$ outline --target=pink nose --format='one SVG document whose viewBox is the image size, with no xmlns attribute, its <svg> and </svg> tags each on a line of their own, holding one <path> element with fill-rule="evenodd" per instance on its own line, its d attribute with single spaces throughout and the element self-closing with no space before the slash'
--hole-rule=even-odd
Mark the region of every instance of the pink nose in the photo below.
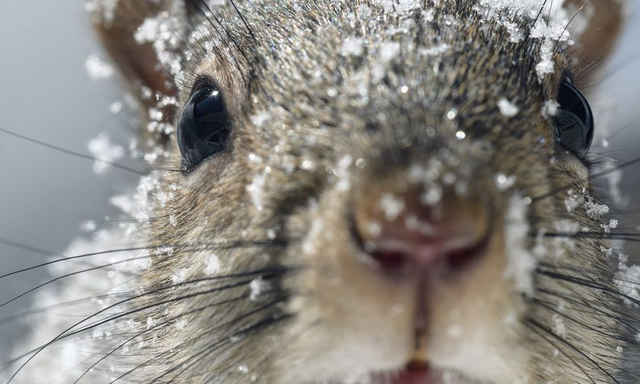
<svg viewBox="0 0 640 384">
<path fill-rule="evenodd" d="M 371 193 L 356 210 L 354 223 L 355 237 L 366 255 L 384 271 L 392 274 L 405 273 L 430 273 L 443 271 L 454 272 L 464 268 L 480 258 L 487 242 L 489 231 L 486 205 L 475 199 L 459 197 L 452 191 L 446 191 L 439 203 L 427 205 L 421 201 L 426 192 L 420 188 L 414 189 L 400 194 L 378 193 Z"/>
</svg>

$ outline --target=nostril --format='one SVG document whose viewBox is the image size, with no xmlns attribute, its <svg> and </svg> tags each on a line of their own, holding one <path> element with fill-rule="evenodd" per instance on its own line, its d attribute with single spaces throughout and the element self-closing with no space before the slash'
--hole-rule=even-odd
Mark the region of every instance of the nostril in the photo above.
<svg viewBox="0 0 640 384">
<path fill-rule="evenodd" d="M 369 253 L 370 256 L 381 268 L 390 273 L 399 273 L 403 271 L 407 268 L 409 263 L 409 259 L 408 255 L 401 251 L 397 250 L 375 250 Z"/>
<path fill-rule="evenodd" d="M 444 259 L 448 270 L 459 270 L 464 268 L 482 255 L 489 238 L 488 233 L 476 243 L 464 248 L 454 249 L 450 251 L 445 255 Z"/>
<path fill-rule="evenodd" d="M 461 270 L 470 265 L 482 255 L 488 239 L 488 235 L 478 238 L 467 238 L 467 242 L 463 245 L 458 238 L 457 245 L 452 245 L 441 237 L 409 237 L 400 242 L 397 237 L 390 242 L 387 236 L 382 235 L 375 241 L 368 242 L 367 246 L 362 248 L 367 255 L 379 267 L 387 273 L 396 275 L 418 271 L 433 270 L 453 272 Z M 396 244 L 389 247 L 388 243 Z"/>
</svg>

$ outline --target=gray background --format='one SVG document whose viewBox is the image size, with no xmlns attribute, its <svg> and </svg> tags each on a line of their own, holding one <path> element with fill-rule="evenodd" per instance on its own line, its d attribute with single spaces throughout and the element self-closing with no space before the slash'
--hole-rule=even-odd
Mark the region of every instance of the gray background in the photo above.
<svg viewBox="0 0 640 384">
<path fill-rule="evenodd" d="M 109 113 L 109 104 L 122 99 L 122 91 L 115 80 L 95 82 L 90 80 L 85 70 L 85 61 L 90 54 L 102 54 L 93 37 L 81 0 L 52 1 L 48 0 L 5 0 L 0 7 L 0 126 L 38 139 L 48 143 L 87 153 L 87 142 L 106 129 L 112 137 L 124 143 L 128 134 L 127 115 Z M 62 154 L 0 133 L 0 237 L 57 252 L 62 252 L 69 241 L 80 234 L 79 224 L 88 220 L 99 220 L 117 210 L 106 204 L 108 198 L 132 184 L 133 178 L 125 173 L 113 170 L 105 178 L 93 174 L 91 162 Z M 605 94 L 616 95 L 615 119 L 611 127 L 612 133 L 640 116 L 640 43 L 640 0 L 632 0 L 631 15 L 622 41 L 610 66 L 615 72 L 599 85 Z M 640 154 L 640 128 L 635 124 L 616 135 L 608 148 L 594 147 L 594 151 L 627 160 Z M 0 303 L 22 292 L 46 277 L 43 270 L 0 280 Z M 0 245 L 0 274 L 41 262 L 42 256 Z M 623 185 L 626 192 L 634 197 L 628 208 L 629 212 L 640 206 L 637 179 L 640 168 L 627 170 Z M 7 344 L 21 333 L 20 327 L 0 324 L 0 360 L 6 359 Z M 0 310 L 0 319 L 27 305 L 27 301 L 21 301 Z"/>
</svg>

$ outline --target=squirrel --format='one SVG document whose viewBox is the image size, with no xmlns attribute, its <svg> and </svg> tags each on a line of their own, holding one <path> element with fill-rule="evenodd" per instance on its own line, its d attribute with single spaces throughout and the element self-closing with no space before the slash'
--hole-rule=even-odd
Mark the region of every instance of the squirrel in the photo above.
<svg viewBox="0 0 640 384">
<path fill-rule="evenodd" d="M 640 303 L 632 268 L 617 270 L 609 234 L 616 228 L 593 187 L 588 150 L 597 126 L 586 94 L 581 90 L 609 55 L 621 30 L 623 4 L 615 0 L 358 0 L 128 0 L 92 0 L 91 17 L 99 37 L 132 93 L 137 95 L 146 121 L 139 134 L 156 161 L 133 193 L 113 199 L 133 220 L 100 232 L 91 240 L 78 240 L 50 267 L 67 282 L 59 289 L 40 292 L 35 305 L 44 308 L 68 302 L 66 317 L 43 312 L 23 346 L 24 358 L 13 366 L 7 381 L 14 383 L 365 384 L 534 384 L 632 383 L 639 322 L 629 307 Z"/>
</svg>

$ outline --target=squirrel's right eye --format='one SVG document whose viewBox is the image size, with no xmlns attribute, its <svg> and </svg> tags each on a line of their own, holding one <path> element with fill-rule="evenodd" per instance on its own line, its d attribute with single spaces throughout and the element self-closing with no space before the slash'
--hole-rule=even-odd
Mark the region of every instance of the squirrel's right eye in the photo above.
<svg viewBox="0 0 640 384">
<path fill-rule="evenodd" d="M 178 120 L 177 135 L 178 144 L 183 158 L 184 166 L 187 170 L 193 169 L 205 159 L 222 151 L 226 146 L 231 130 L 231 126 L 222 95 L 219 90 L 207 84 L 198 88 L 191 96 L 184 106 Z"/>
<path fill-rule="evenodd" d="M 556 118 L 556 136 L 559 142 L 563 147 L 579 156 L 584 156 L 587 152 L 593 139 L 594 133 L 594 120 L 592 111 L 586 98 L 568 78 L 565 78 L 561 84 L 558 96 L 559 109 Z"/>
</svg>

